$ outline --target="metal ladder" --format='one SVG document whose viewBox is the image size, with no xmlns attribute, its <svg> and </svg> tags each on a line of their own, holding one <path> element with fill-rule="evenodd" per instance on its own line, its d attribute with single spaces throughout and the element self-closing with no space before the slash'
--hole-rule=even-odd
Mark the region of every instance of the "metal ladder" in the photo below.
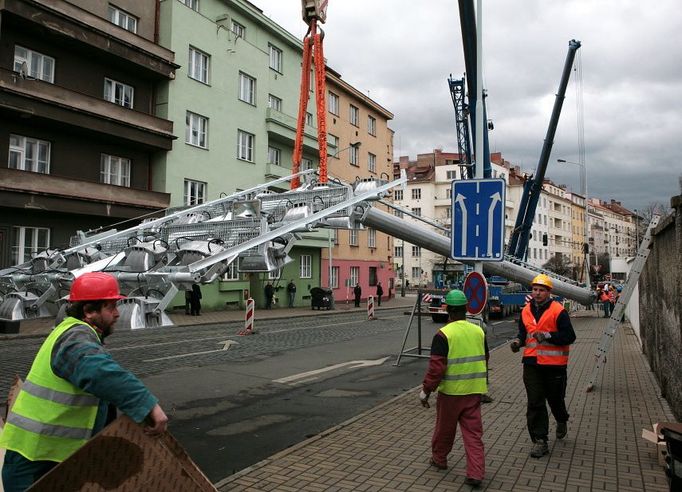
<svg viewBox="0 0 682 492">
<path fill-rule="evenodd" d="M 659 222 L 660 216 L 654 214 L 645 235 L 640 245 L 635 259 L 625 284 L 603 333 L 595 355 L 596 362 L 587 387 L 587 392 L 592 391 L 599 371 L 606 362 L 606 356 L 612 344 L 617 329 L 620 324 L 626 306 L 636 286 L 645 263 L 650 253 L 649 246 L 651 241 L 652 231 Z"/>
</svg>

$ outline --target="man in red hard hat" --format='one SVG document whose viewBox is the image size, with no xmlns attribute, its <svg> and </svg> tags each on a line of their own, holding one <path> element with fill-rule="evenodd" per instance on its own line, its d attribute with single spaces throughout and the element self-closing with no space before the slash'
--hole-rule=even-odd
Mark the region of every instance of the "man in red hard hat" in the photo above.
<svg viewBox="0 0 682 492">
<path fill-rule="evenodd" d="M 67 316 L 50 334 L 39 349 L 25 382 L 8 416 L 6 424 L 0 437 L 0 446 L 7 449 L 2 474 L 3 484 L 5 492 L 16 492 L 25 490 L 57 464 L 67 458 L 116 417 L 116 408 L 138 423 L 147 422 L 146 432 L 151 435 L 160 435 L 166 430 L 168 418 L 154 397 L 138 378 L 118 364 L 104 347 L 104 338 L 113 332 L 114 325 L 119 316 L 116 303 L 122 298 L 116 278 L 103 272 L 95 272 L 82 275 L 73 282 L 68 299 Z"/>
<path fill-rule="evenodd" d="M 549 420 L 546 404 L 548 404 L 557 423 L 556 430 L 556 439 L 563 439 L 567 433 L 567 424 L 569 417 L 565 403 L 565 396 L 567 381 L 567 367 L 570 345 L 575 341 L 576 336 L 568 314 L 560 303 L 551 299 L 552 281 L 550 277 L 544 274 L 539 274 L 532 280 L 532 300 L 523 308 L 519 322 L 519 336 L 511 342 L 510 346 L 513 352 L 518 352 L 523 346 L 523 380 L 527 395 L 527 426 L 533 445 L 530 453 L 531 457 L 539 458 L 550 452 L 548 446 Z"/>
</svg>

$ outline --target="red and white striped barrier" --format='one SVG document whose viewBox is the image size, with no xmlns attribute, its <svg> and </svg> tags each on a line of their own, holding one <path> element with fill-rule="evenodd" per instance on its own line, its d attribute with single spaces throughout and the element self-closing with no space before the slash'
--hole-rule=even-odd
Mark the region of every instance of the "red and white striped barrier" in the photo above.
<svg viewBox="0 0 682 492">
<path fill-rule="evenodd" d="M 237 334 L 241 336 L 254 334 L 253 333 L 254 317 L 255 303 L 252 298 L 248 298 L 246 303 L 245 322 L 245 328 Z"/>
<path fill-rule="evenodd" d="M 369 296 L 367 300 L 367 307 L 368 319 L 371 320 L 377 319 L 375 318 L 374 303 L 374 298 L 373 296 Z"/>
<path fill-rule="evenodd" d="M 422 293 L 421 303 L 424 304 L 430 304 L 432 300 L 432 295 L 428 293 L 424 293 L 423 295 Z"/>
</svg>

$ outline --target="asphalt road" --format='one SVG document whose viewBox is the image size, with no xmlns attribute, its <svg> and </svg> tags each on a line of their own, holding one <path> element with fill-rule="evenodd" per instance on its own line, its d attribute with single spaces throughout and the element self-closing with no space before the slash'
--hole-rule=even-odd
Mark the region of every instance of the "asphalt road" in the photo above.
<svg viewBox="0 0 682 492">
<path fill-rule="evenodd" d="M 242 323 L 141 330 L 113 334 L 106 345 L 117 360 L 140 377 L 159 398 L 170 419 L 170 429 L 209 478 L 214 482 L 358 414 L 419 384 L 427 364 L 427 360 L 403 356 L 400 366 L 395 365 L 405 333 L 408 318 L 400 308 L 379 311 L 379 320 L 367 321 L 363 313 L 342 313 L 320 317 L 313 316 L 284 320 L 260 321 L 258 333 L 248 337 L 235 336 Z M 0 348 L 0 394 L 6 394 L 15 373 L 24 378 L 42 338 L 20 338 L 4 341 Z M 494 347 L 515 335 L 515 326 L 511 320 L 493 321 L 488 325 L 489 345 Z M 422 321 L 422 345 L 428 349 L 432 337 L 440 326 L 426 317 Z M 406 347 L 415 347 L 417 338 L 415 319 Z M 494 371 L 494 356 L 490 367 Z"/>
</svg>

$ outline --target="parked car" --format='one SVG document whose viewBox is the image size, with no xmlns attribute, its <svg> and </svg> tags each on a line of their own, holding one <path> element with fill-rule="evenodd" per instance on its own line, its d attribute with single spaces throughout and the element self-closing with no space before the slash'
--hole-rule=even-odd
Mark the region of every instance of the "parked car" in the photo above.
<svg viewBox="0 0 682 492">
<path fill-rule="evenodd" d="M 319 310 L 324 308 L 328 310 L 332 307 L 333 294 L 331 289 L 328 289 L 317 287 L 311 289 L 310 293 L 311 295 L 311 307 L 314 311 L 315 307 Z"/>
</svg>

